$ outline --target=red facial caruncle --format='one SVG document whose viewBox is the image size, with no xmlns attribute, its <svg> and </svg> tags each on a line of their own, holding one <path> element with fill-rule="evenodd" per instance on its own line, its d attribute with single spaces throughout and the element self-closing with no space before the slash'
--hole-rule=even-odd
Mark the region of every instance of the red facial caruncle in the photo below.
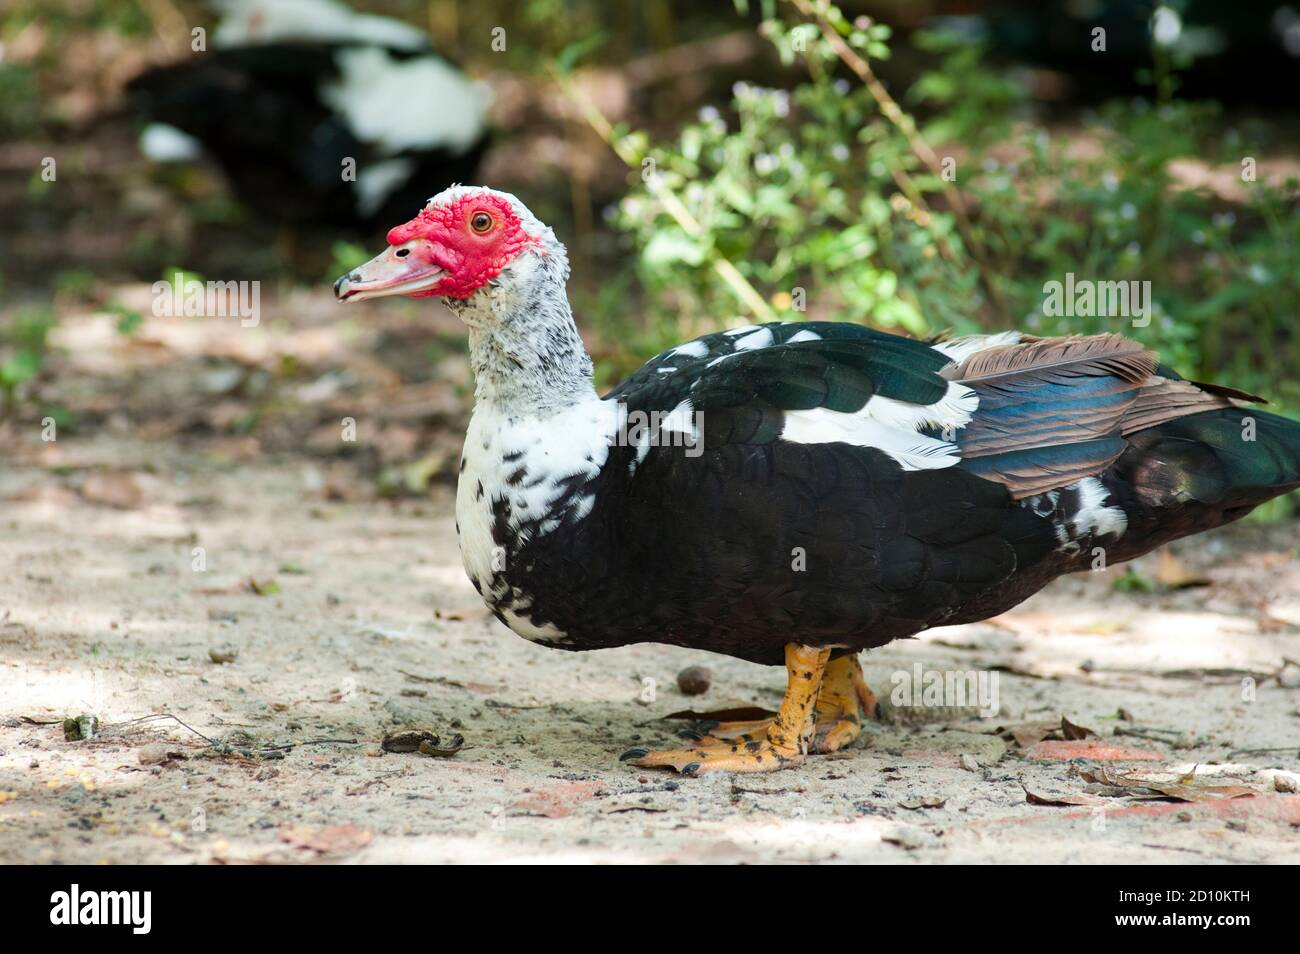
<svg viewBox="0 0 1300 954">
<path fill-rule="evenodd" d="M 408 222 L 389 231 L 389 249 L 336 282 L 335 290 L 340 302 L 395 295 L 417 298 L 434 297 L 467 298 L 497 276 L 523 249 L 541 246 L 540 240 L 526 232 L 516 211 L 505 198 L 482 190 L 460 196 L 445 205 L 429 206 Z"/>
</svg>

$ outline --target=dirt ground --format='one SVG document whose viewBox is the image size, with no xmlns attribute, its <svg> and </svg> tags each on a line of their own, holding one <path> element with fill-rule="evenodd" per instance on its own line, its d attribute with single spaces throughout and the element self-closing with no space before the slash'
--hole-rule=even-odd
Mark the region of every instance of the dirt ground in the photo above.
<svg viewBox="0 0 1300 954">
<path fill-rule="evenodd" d="M 685 778 L 625 766 L 616 757 L 629 746 L 669 744 L 683 723 L 662 718 L 676 711 L 778 704 L 782 671 L 653 644 L 582 655 L 544 649 L 523 641 L 480 611 L 457 554 L 449 483 L 396 500 L 346 489 L 360 465 L 293 450 L 293 441 L 144 428 L 145 415 L 213 369 L 210 354 L 144 381 L 104 362 L 91 315 L 64 327 L 69 392 L 88 408 L 117 381 L 135 404 L 55 442 L 41 442 L 36 425 L 10 430 L 0 498 L 0 862 L 274 863 L 279 862 L 886 862 L 1249 863 L 1295 861 L 1300 838 L 1300 674 L 1300 525 L 1240 526 L 1183 542 L 1174 565 L 1142 560 L 1138 586 L 1116 589 L 1117 569 L 1065 579 L 1003 618 L 929 633 L 863 656 L 869 681 L 889 704 L 854 747 L 774 775 Z M 996 679 L 998 711 L 985 719 L 969 708 L 901 705 L 891 690 L 919 664 L 927 671 L 982 672 Z M 454 756 L 382 752 L 380 738 L 403 724 L 465 741 Z M 1176 790 L 1192 801 L 1146 800 L 1096 773 L 1174 782 L 1195 768 L 1195 786 Z M 134 375 L 149 362 L 171 331 L 146 327 L 126 362 Z M 684 697 L 675 676 L 686 665 L 710 666 L 713 686 L 703 696 Z M 67 741 L 62 720 L 89 713 L 99 720 L 91 740 Z M 250 332 L 252 342 L 314 334 L 298 326 Z"/>
</svg>

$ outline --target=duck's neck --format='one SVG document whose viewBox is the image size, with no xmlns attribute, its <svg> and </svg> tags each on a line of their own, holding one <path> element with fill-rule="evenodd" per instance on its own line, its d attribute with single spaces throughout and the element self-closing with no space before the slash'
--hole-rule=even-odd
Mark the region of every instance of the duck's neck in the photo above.
<svg viewBox="0 0 1300 954">
<path fill-rule="evenodd" d="M 476 381 L 476 404 L 491 405 L 494 412 L 508 416 L 548 415 L 596 397 L 592 378 L 593 366 L 575 324 L 565 288 L 567 268 L 562 260 L 532 256 L 523 268 L 504 273 L 496 283 L 451 306 L 468 325 L 471 365 Z"/>
</svg>

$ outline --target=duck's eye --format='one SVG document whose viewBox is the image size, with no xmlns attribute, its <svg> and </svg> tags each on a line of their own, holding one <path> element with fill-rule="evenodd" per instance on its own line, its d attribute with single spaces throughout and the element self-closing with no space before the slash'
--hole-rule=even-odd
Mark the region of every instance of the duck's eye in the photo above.
<svg viewBox="0 0 1300 954">
<path fill-rule="evenodd" d="M 470 222 L 472 229 L 476 232 L 481 234 L 487 232 L 492 226 L 493 222 L 492 218 L 488 213 L 480 211 L 473 215 Z"/>
</svg>

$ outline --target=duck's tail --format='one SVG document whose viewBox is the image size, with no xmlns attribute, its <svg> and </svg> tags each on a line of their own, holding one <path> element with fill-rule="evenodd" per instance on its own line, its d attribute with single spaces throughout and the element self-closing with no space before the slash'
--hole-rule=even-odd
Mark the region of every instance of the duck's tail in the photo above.
<svg viewBox="0 0 1300 954">
<path fill-rule="evenodd" d="M 1232 406 L 1190 415 L 1129 435 L 1130 446 L 1102 479 L 1123 501 L 1129 520 L 1125 551 L 1120 559 L 1128 559 L 1172 539 L 1213 528 L 1240 518 L 1266 501 L 1300 487 L 1300 422 L 1252 408 Z"/>
</svg>

